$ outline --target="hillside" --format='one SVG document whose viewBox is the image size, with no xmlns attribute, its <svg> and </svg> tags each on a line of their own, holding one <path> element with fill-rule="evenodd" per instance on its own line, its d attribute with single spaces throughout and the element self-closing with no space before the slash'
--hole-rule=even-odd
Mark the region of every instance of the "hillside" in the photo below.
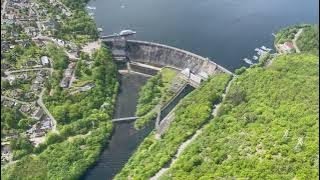
<svg viewBox="0 0 320 180">
<path fill-rule="evenodd" d="M 256 67 L 248 70 L 233 83 L 219 114 L 196 140 L 189 146 L 178 160 L 162 179 L 213 179 L 224 178 L 275 179 L 316 179 L 320 176 L 318 171 L 319 161 L 319 136 L 318 132 L 319 126 L 318 110 L 319 106 L 319 57 L 312 55 L 302 54 L 281 55 L 274 60 L 272 65 L 267 68 Z"/>
</svg>

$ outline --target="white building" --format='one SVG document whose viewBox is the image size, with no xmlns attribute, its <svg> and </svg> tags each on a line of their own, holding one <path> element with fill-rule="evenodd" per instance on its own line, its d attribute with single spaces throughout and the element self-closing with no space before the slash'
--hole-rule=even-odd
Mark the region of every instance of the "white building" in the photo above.
<svg viewBox="0 0 320 180">
<path fill-rule="evenodd" d="M 49 66 L 50 64 L 49 60 L 47 56 L 42 56 L 41 58 L 41 62 L 43 66 Z"/>
</svg>

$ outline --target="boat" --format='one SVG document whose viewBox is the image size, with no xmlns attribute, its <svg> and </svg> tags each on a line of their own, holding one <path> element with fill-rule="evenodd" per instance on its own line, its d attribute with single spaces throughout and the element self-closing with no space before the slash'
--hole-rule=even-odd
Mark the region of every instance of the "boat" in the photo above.
<svg viewBox="0 0 320 180">
<path fill-rule="evenodd" d="M 96 7 L 88 6 L 87 5 L 87 9 L 94 10 L 96 9 Z"/>
<path fill-rule="evenodd" d="M 252 65 L 253 63 L 250 59 L 246 58 L 242 59 L 248 64 Z"/>
<path fill-rule="evenodd" d="M 257 56 L 253 56 L 253 58 L 254 60 L 258 60 L 258 57 Z"/>
<path fill-rule="evenodd" d="M 118 34 L 121 36 L 127 35 L 136 34 L 136 32 L 131 30 L 123 30 Z"/>
<path fill-rule="evenodd" d="M 255 48 L 255 51 L 259 52 L 261 49 L 257 48 Z"/>
<path fill-rule="evenodd" d="M 98 31 L 101 32 L 103 31 L 103 28 L 97 28 Z"/>
<path fill-rule="evenodd" d="M 261 49 L 269 52 L 269 51 L 273 50 L 264 46 L 262 46 Z"/>
</svg>

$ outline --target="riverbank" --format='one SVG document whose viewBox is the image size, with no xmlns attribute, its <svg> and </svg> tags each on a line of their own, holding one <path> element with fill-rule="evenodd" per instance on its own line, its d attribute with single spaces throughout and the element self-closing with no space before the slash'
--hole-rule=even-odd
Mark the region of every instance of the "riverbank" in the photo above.
<svg viewBox="0 0 320 180">
<path fill-rule="evenodd" d="M 152 130 L 154 126 L 154 122 L 149 123 L 146 127 L 136 130 L 134 127 L 134 122 L 122 122 L 114 124 L 114 130 L 110 139 L 107 146 L 104 147 L 98 159 L 91 168 L 88 169 L 81 178 L 83 180 L 110 179 L 112 179 L 121 169 L 130 157 L 136 148 L 148 133 Z M 119 91 L 116 102 L 113 118 L 131 117 L 135 114 L 138 96 L 138 93 L 142 85 L 146 82 L 148 78 L 140 75 L 134 74 L 129 74 L 119 74 L 119 80 L 120 84 Z"/>
</svg>

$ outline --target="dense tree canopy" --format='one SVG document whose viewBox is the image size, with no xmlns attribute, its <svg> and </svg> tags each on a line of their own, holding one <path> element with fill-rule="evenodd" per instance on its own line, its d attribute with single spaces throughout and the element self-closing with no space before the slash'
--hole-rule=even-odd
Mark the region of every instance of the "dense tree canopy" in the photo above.
<svg viewBox="0 0 320 180">
<path fill-rule="evenodd" d="M 209 126 L 204 131 L 185 151 L 175 164 L 161 179 L 223 179 L 232 177 L 237 178 L 262 179 L 318 179 L 319 175 L 318 167 L 319 159 L 319 136 L 318 132 L 319 126 L 318 110 L 319 106 L 319 57 L 304 54 L 298 55 L 294 54 L 277 57 L 269 68 L 259 67 L 248 69 L 245 73 L 238 77 L 231 87 L 226 99 L 223 104 L 218 116 L 211 121 Z"/>
</svg>

